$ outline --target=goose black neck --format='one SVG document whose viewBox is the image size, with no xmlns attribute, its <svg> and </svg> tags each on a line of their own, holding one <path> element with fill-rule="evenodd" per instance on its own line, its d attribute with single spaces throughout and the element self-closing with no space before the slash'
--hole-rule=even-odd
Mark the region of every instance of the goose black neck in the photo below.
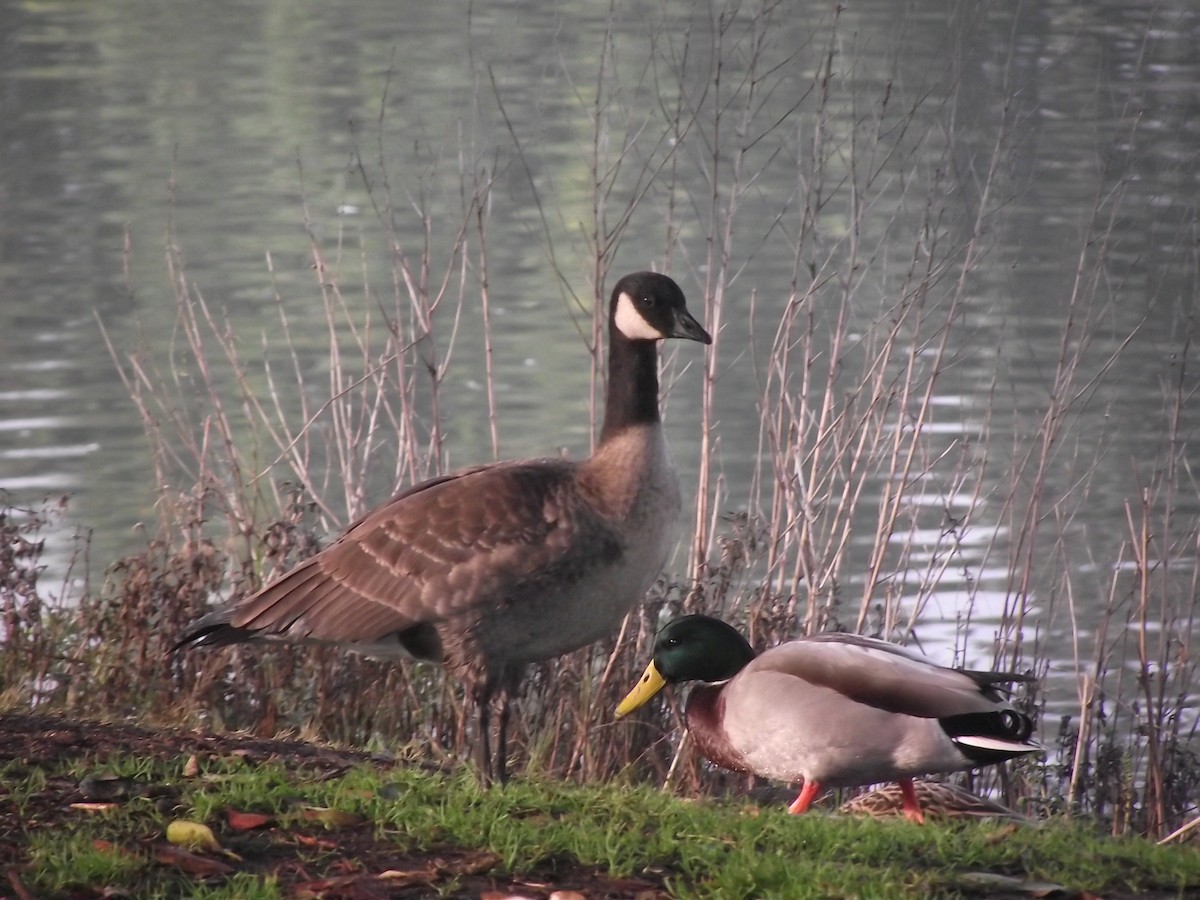
<svg viewBox="0 0 1200 900">
<path fill-rule="evenodd" d="M 652 341 L 631 341 L 613 327 L 610 332 L 608 379 L 604 422 L 600 437 L 601 444 L 630 426 L 653 424 L 660 421 L 658 398 L 657 344 Z"/>
</svg>

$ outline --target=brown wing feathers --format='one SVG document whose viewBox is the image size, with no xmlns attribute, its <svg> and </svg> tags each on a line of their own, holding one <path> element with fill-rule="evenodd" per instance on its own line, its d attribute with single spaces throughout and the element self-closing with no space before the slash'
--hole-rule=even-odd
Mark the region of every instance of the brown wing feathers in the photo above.
<svg viewBox="0 0 1200 900">
<path fill-rule="evenodd" d="M 403 493 L 355 524 L 333 545 L 231 609 L 220 610 L 198 621 L 180 643 L 217 645 L 270 636 L 337 642 L 375 642 L 411 626 L 459 614 L 485 598 L 500 598 L 533 574 L 553 570 L 567 576 L 577 551 L 564 528 L 582 514 L 570 515 L 566 487 L 574 471 L 567 462 L 541 460 L 474 468 Z M 591 538 L 602 545 L 600 555 L 611 559 L 619 551 L 600 529 Z"/>
</svg>

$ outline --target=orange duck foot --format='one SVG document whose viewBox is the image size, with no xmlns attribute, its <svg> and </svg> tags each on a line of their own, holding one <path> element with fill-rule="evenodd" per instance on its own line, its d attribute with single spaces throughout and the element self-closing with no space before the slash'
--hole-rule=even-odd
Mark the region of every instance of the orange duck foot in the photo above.
<svg viewBox="0 0 1200 900">
<path fill-rule="evenodd" d="M 820 790 L 820 786 L 818 782 L 814 781 L 806 781 L 799 795 L 788 808 L 789 813 L 794 814 L 801 814 L 807 812 Z"/>
</svg>

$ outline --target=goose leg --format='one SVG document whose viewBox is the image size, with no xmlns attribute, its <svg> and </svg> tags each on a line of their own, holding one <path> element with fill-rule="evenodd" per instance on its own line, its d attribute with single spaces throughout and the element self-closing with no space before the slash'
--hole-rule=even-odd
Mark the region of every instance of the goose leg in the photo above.
<svg viewBox="0 0 1200 900">
<path fill-rule="evenodd" d="M 802 789 L 799 795 L 788 808 L 789 813 L 794 814 L 800 814 L 807 812 L 820 790 L 820 784 L 814 780 L 806 780 Z"/>
<path fill-rule="evenodd" d="M 478 701 L 478 732 L 476 738 L 477 764 L 480 771 L 480 776 L 484 784 L 490 784 L 493 779 L 491 750 L 490 719 L 490 700 L 485 698 Z"/>
<path fill-rule="evenodd" d="M 508 755 L 507 748 L 507 736 L 510 714 L 510 692 L 506 690 L 501 693 L 497 737 L 495 761 L 497 783 L 504 784 L 508 781 L 507 764 Z"/>
<path fill-rule="evenodd" d="M 924 824 L 924 816 L 914 789 L 913 780 L 909 778 L 903 778 L 898 780 L 903 800 L 903 814 L 907 820 L 920 824 Z"/>
</svg>

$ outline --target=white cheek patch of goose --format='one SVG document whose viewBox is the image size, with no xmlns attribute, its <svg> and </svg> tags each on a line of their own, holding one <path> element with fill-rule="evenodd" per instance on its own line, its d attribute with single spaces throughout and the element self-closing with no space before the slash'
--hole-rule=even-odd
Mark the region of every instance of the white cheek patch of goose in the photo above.
<svg viewBox="0 0 1200 900">
<path fill-rule="evenodd" d="M 623 293 L 619 296 L 615 317 L 615 324 L 618 330 L 628 338 L 632 340 L 660 340 L 665 337 L 659 330 L 647 322 L 638 310 L 634 300 L 628 293 Z"/>
</svg>

